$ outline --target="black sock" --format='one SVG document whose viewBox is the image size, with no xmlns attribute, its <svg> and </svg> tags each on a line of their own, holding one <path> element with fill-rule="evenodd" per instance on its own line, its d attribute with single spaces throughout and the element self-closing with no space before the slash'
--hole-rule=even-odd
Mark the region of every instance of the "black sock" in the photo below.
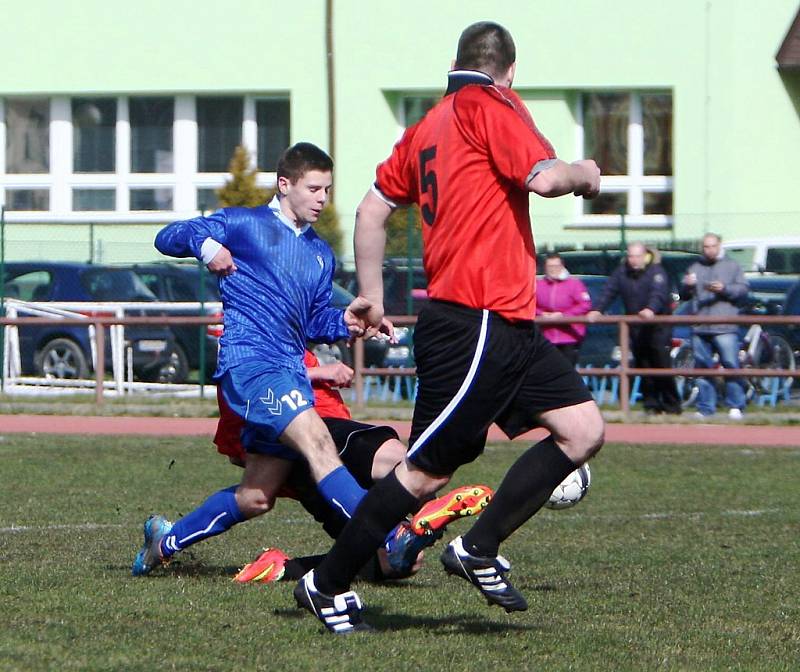
<svg viewBox="0 0 800 672">
<path fill-rule="evenodd" d="M 554 489 L 576 466 L 563 452 L 551 437 L 547 437 L 529 449 L 512 465 L 490 503 L 463 538 L 464 549 L 471 554 L 482 557 L 493 557 L 497 555 L 500 544 L 539 510 L 548 499 Z"/>
<path fill-rule="evenodd" d="M 284 574 L 280 580 L 285 581 L 298 580 L 309 571 L 317 567 L 325 556 L 321 555 L 302 556 L 290 559 L 285 562 L 285 570 Z"/>
<path fill-rule="evenodd" d="M 402 485 L 393 470 L 389 475 L 376 483 L 368 492 L 330 551 L 315 572 L 315 583 L 318 590 L 329 595 L 335 595 L 349 590 L 350 585 L 360 569 L 368 562 L 383 543 L 388 533 L 409 513 L 418 509 L 420 501 Z"/>
</svg>

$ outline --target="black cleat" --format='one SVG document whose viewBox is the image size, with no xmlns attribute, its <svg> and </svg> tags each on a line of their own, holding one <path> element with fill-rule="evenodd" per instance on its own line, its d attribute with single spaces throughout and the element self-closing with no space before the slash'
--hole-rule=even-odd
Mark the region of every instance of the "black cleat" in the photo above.
<svg viewBox="0 0 800 672">
<path fill-rule="evenodd" d="M 512 586 L 504 574 L 511 569 L 510 563 L 500 555 L 494 558 L 486 558 L 473 556 L 464 550 L 460 535 L 449 543 L 441 556 L 441 561 L 447 573 L 460 577 L 470 582 L 480 590 L 490 605 L 495 604 L 504 608 L 506 612 L 519 611 L 524 611 L 528 609 L 528 605 L 523 595 Z"/>
<path fill-rule="evenodd" d="M 357 594 L 351 591 L 333 596 L 326 595 L 317 590 L 314 583 L 314 573 L 312 569 L 300 579 L 293 592 L 298 607 L 305 609 L 311 613 L 321 621 L 329 631 L 335 634 L 348 634 L 358 631 L 372 631 L 371 626 L 361 620 L 362 604 Z"/>
</svg>

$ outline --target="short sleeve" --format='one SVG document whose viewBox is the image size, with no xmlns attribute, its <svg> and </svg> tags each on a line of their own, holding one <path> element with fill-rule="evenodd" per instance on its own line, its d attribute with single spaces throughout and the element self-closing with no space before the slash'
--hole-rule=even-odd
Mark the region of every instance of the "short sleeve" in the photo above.
<svg viewBox="0 0 800 672">
<path fill-rule="evenodd" d="M 538 130 L 522 100 L 510 89 L 494 86 L 469 87 L 459 94 L 454 108 L 465 135 L 472 137 L 473 142 L 486 148 L 489 160 L 501 175 L 521 188 L 525 188 L 538 163 L 556 158 L 553 147 Z"/>
<path fill-rule="evenodd" d="M 407 204 L 415 201 L 416 189 L 415 172 L 410 158 L 411 154 L 410 149 L 416 126 L 411 126 L 404 134 L 394 147 L 391 156 L 377 166 L 376 173 L 375 189 L 386 199 L 394 204 Z"/>
</svg>

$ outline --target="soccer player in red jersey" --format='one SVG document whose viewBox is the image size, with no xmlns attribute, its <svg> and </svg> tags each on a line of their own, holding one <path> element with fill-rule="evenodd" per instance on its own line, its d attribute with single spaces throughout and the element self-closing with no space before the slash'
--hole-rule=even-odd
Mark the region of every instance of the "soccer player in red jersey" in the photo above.
<svg viewBox="0 0 800 672">
<path fill-rule="evenodd" d="M 525 452 L 511 467 L 487 509 L 466 534 L 450 542 L 441 558 L 447 572 L 473 583 L 488 601 L 511 611 L 526 610 L 527 602 L 505 577 L 511 565 L 497 553 L 502 542 L 540 509 L 556 485 L 602 447 L 604 432 L 602 416 L 578 374 L 535 327 L 535 250 L 529 215 L 529 192 L 550 198 L 570 194 L 590 199 L 598 194 L 600 172 L 592 159 L 567 163 L 556 158 L 553 148 L 537 129 L 520 98 L 510 89 L 515 73 L 516 50 L 509 31 L 495 23 L 481 22 L 468 27 L 462 34 L 444 98 L 396 144 L 390 157 L 378 166 L 376 182 L 358 207 L 355 235 L 356 266 L 362 295 L 373 303 L 366 320 L 374 329 L 383 317 L 382 261 L 385 243 L 385 221 L 395 206 L 418 203 L 423 221 L 424 261 L 431 303 L 421 312 L 415 333 L 415 353 L 419 384 L 407 459 L 371 489 L 320 566 L 303 577 L 294 592 L 298 605 L 314 613 L 332 632 L 345 632 L 369 628 L 361 619 L 362 603 L 349 588 L 356 568 L 363 564 L 396 522 L 419 506 L 420 499 L 446 484 L 458 467 L 475 459 L 483 452 L 488 428 L 495 421 L 511 438 L 539 425 L 550 430 L 549 436 Z"/>
</svg>

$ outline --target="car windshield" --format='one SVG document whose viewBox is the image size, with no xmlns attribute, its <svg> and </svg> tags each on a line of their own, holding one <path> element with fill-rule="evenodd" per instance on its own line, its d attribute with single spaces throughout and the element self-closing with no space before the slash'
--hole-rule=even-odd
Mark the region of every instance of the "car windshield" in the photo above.
<svg viewBox="0 0 800 672">
<path fill-rule="evenodd" d="M 127 302 L 156 301 L 156 297 L 133 271 L 120 269 L 91 269 L 84 271 L 81 275 L 81 282 L 88 293 L 95 301 L 123 301 Z"/>
</svg>

